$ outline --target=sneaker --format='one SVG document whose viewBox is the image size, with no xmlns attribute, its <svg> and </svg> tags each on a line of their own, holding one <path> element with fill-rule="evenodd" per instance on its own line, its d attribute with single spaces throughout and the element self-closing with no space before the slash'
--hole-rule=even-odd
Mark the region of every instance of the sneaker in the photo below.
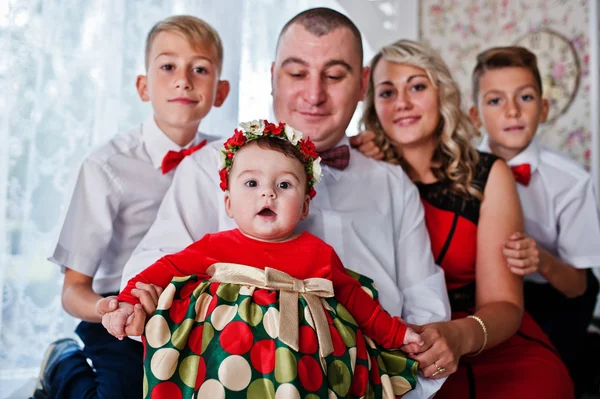
<svg viewBox="0 0 600 399">
<path fill-rule="evenodd" d="M 41 364 L 40 371 L 37 384 L 32 397 L 36 399 L 44 399 L 48 397 L 50 385 L 50 379 L 59 363 L 82 349 L 76 340 L 69 338 L 63 338 L 51 343 L 45 354 Z"/>
<path fill-rule="evenodd" d="M 36 388 L 32 397 L 28 398 L 31 399 L 49 399 L 49 395 L 42 389 L 40 389 Z"/>
</svg>

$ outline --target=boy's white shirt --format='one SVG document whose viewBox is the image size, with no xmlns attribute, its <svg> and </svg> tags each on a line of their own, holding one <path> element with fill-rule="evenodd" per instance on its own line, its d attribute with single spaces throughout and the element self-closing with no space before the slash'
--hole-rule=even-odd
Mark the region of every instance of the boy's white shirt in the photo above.
<svg viewBox="0 0 600 399">
<path fill-rule="evenodd" d="M 391 315 L 401 315 L 408 323 L 421 324 L 450 319 L 450 311 L 443 271 L 434 264 L 418 190 L 399 166 L 373 160 L 352 149 L 349 166 L 343 171 L 323 166 L 322 182 L 315 186 L 318 195 L 312 200 L 308 218 L 299 224 L 298 231 L 307 231 L 321 238 L 335 249 L 346 267 L 374 279 L 378 289 L 382 305 Z M 178 168 L 172 185 L 166 194 L 155 222 L 128 262 L 123 273 L 122 287 L 132 277 L 166 254 L 180 251 L 206 234 L 236 228 L 235 222 L 226 215 L 223 203 L 223 192 L 219 189 L 218 152 L 222 147 L 222 140 L 212 144 L 184 159 Z M 435 394 L 445 379 L 428 379 L 419 375 L 417 388 L 407 394 L 406 398 L 429 398 Z M 338 145 L 349 145 L 345 136 Z"/>
<path fill-rule="evenodd" d="M 174 171 L 163 175 L 161 171 L 162 159 L 169 150 L 178 151 L 183 148 L 164 135 L 151 115 L 147 120 L 129 131 L 117 135 L 91 152 L 82 163 L 54 253 L 48 260 L 60 266 L 63 271 L 67 267 L 93 278 L 93 290 L 101 294 L 119 291 L 122 271 L 131 254 L 154 220 L 159 206 L 173 178 Z M 198 133 L 196 137 L 187 147 L 211 137 Z"/>
<path fill-rule="evenodd" d="M 510 167 L 528 163 L 531 167 L 531 179 L 528 186 L 517 183 L 517 188 L 523 210 L 525 221 L 525 232 L 541 246 L 562 261 L 576 268 L 590 268 L 600 266 L 600 215 L 590 174 L 576 162 L 558 153 L 540 146 L 535 138 L 524 150 L 508 162 Z M 546 279 L 538 273 L 525 275 L 525 280 L 540 283 L 547 283 Z M 480 151 L 491 152 L 486 136 L 479 147 Z"/>
</svg>

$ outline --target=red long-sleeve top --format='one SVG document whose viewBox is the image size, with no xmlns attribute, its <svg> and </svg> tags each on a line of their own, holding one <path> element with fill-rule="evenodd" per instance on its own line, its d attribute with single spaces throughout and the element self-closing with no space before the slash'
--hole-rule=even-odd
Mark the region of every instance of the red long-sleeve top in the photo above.
<svg viewBox="0 0 600 399">
<path fill-rule="evenodd" d="M 305 232 L 290 241 L 280 242 L 265 242 L 252 239 L 242 234 L 238 229 L 212 234 L 208 234 L 182 251 L 177 253 L 165 256 L 136 276 L 128 281 L 127 285 L 119 295 L 118 300 L 134 304 L 139 303 L 138 299 L 130 294 L 137 282 L 149 283 L 165 288 L 175 276 L 184 276 L 204 273 L 210 265 L 219 262 L 242 264 L 262 269 L 269 267 L 282 271 L 293 277 L 301 280 L 318 277 L 332 281 L 335 297 L 352 315 L 364 333 L 385 348 L 397 348 L 402 345 L 407 328 L 399 319 L 391 317 L 381 306 L 362 289 L 359 282 L 347 274 L 339 258 L 333 248 L 317 237 Z"/>
</svg>

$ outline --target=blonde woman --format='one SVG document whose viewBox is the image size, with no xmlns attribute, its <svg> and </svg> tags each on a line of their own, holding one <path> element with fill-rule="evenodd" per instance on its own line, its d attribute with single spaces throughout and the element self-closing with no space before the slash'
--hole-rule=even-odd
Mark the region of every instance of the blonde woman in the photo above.
<svg viewBox="0 0 600 399">
<path fill-rule="evenodd" d="M 467 115 L 460 110 L 460 92 L 443 60 L 433 51 L 415 42 L 402 40 L 381 49 L 371 62 L 371 76 L 364 103 L 362 128 L 375 134 L 376 151 L 384 161 L 401 165 L 419 188 L 434 255 L 438 264 L 444 269 L 453 314 L 450 322 L 431 323 L 417 328 L 425 342 L 424 346 L 406 345 L 403 349 L 420 362 L 420 369 L 424 376 L 432 378 L 449 377 L 435 398 L 573 398 L 572 383 L 564 366 L 541 330 L 523 310 L 522 279 L 511 273 L 501 252 L 502 244 L 514 231 L 523 231 L 523 217 L 512 173 L 504 162 L 491 154 L 477 152 L 470 144 L 477 132 Z"/>
</svg>

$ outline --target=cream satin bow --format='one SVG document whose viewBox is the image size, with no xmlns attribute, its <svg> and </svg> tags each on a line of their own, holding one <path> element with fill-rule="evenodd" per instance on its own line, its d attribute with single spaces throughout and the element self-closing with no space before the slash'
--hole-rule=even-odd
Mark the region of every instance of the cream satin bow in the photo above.
<svg viewBox="0 0 600 399">
<path fill-rule="evenodd" d="M 320 349 L 321 356 L 325 357 L 334 352 L 333 344 L 327 320 L 320 298 L 334 297 L 333 285 L 331 281 L 323 278 L 310 278 L 303 280 L 297 279 L 282 271 L 267 267 L 263 270 L 250 266 L 228 263 L 216 263 L 207 268 L 207 274 L 211 276 L 210 281 L 254 286 L 261 288 L 276 290 L 280 291 L 279 300 L 280 306 L 279 339 L 294 350 L 299 352 L 298 323 L 298 299 L 300 294 L 305 298 L 311 316 L 314 322 Z"/>
</svg>

